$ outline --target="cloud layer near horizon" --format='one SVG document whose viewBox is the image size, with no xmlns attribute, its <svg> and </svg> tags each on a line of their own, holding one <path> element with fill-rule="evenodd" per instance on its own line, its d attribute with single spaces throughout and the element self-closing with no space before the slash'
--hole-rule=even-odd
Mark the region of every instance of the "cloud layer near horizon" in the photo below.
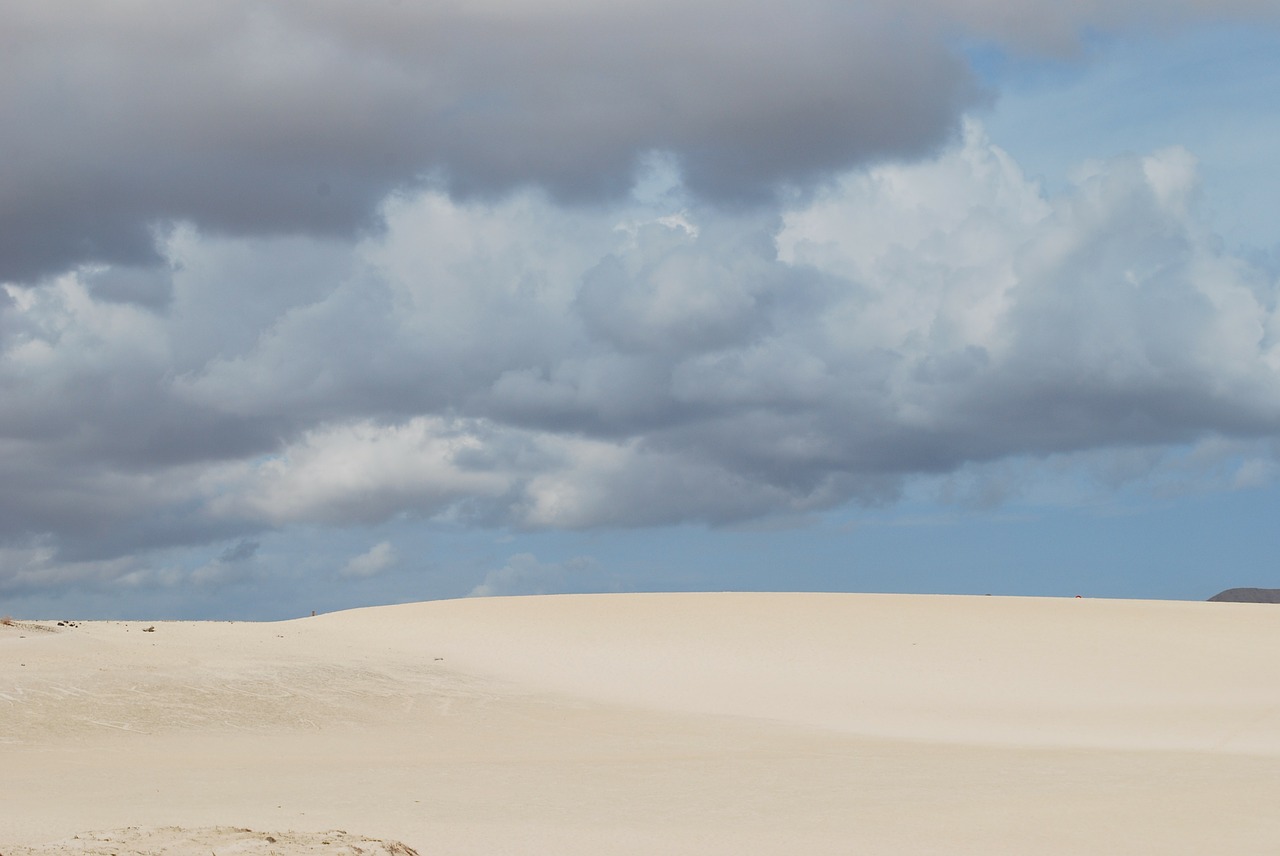
<svg viewBox="0 0 1280 856">
<path fill-rule="evenodd" d="M 1274 275 L 1227 254 L 1197 220 L 1195 159 L 1179 148 L 1087 165 L 1071 192 L 1050 200 L 971 122 L 961 141 L 930 161 L 848 172 L 826 191 L 778 213 L 699 204 L 665 163 L 656 160 L 632 197 L 605 210 L 564 208 L 531 191 L 496 202 L 456 201 L 434 189 L 388 201 L 385 233 L 354 245 L 305 239 L 218 239 L 179 227 L 162 242 L 170 295 L 158 306 L 94 293 L 106 270 L 87 268 L 35 286 L 5 286 L 0 314 L 0 437 L 0 537 L 12 545 L 4 583 L 21 587 L 77 573 L 109 578 L 135 572 L 127 557 L 158 547 L 239 539 L 279 526 L 372 524 L 406 515 L 516 528 L 580 528 L 739 520 L 892 499 L 910 477 L 1014 457 L 1193 442 L 1204 437 L 1267 437 L 1280 431 L 1280 332 Z"/>
</svg>

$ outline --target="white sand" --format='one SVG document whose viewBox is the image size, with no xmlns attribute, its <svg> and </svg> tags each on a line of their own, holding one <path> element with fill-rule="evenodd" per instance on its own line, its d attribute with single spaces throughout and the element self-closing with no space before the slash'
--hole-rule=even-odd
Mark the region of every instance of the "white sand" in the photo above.
<svg viewBox="0 0 1280 856">
<path fill-rule="evenodd" d="M 1273 605 L 869 595 L 709 594 L 477 599 L 376 608 L 277 623 L 101 622 L 0 626 L 0 853 L 231 853 L 398 852 L 399 841 L 423 854 L 1275 854 L 1280 848 L 1280 679 L 1280 608 Z"/>
</svg>

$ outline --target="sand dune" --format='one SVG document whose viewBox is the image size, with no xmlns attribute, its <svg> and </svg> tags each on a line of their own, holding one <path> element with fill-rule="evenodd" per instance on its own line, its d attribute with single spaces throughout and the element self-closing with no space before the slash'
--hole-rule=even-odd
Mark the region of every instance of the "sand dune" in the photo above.
<svg viewBox="0 0 1280 856">
<path fill-rule="evenodd" d="M 1255 604 L 808 594 L 682 594 L 473 599 L 364 609 L 286 622 L 20 622 L 0 630 L 0 854 L 95 852 L 88 841 L 125 852 L 357 852 L 405 846 L 424 854 L 565 853 L 984 853 L 1273 853 L 1280 842 L 1280 682 L 1270 679 L 1280 640 L 1280 612 Z"/>
</svg>

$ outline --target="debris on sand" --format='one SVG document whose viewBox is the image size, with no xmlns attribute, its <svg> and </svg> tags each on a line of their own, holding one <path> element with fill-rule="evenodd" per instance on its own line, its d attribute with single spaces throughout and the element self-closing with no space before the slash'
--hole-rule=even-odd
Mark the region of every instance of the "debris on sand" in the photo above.
<svg viewBox="0 0 1280 856">
<path fill-rule="evenodd" d="M 239 827 L 207 827 L 199 828 L 165 827 L 159 828 L 129 827 L 124 829 L 83 833 L 61 841 L 34 847 L 5 848 L 4 856 L 128 856 L 163 853 L 167 856 L 207 856 L 211 853 L 234 853 L 240 856 L 303 856 L 307 854 L 337 854 L 341 856 L 418 856 L 417 851 L 399 841 L 372 839 L 338 830 L 319 832 L 261 832 Z"/>
</svg>

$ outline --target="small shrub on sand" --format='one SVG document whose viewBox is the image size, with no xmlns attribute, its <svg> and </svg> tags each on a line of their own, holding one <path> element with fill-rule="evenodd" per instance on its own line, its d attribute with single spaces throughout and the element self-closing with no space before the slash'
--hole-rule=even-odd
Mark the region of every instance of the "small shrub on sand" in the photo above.
<svg viewBox="0 0 1280 856">
<path fill-rule="evenodd" d="M 14 620 L 9 616 L 0 617 L 0 625 L 10 626 L 14 626 Z"/>
</svg>

